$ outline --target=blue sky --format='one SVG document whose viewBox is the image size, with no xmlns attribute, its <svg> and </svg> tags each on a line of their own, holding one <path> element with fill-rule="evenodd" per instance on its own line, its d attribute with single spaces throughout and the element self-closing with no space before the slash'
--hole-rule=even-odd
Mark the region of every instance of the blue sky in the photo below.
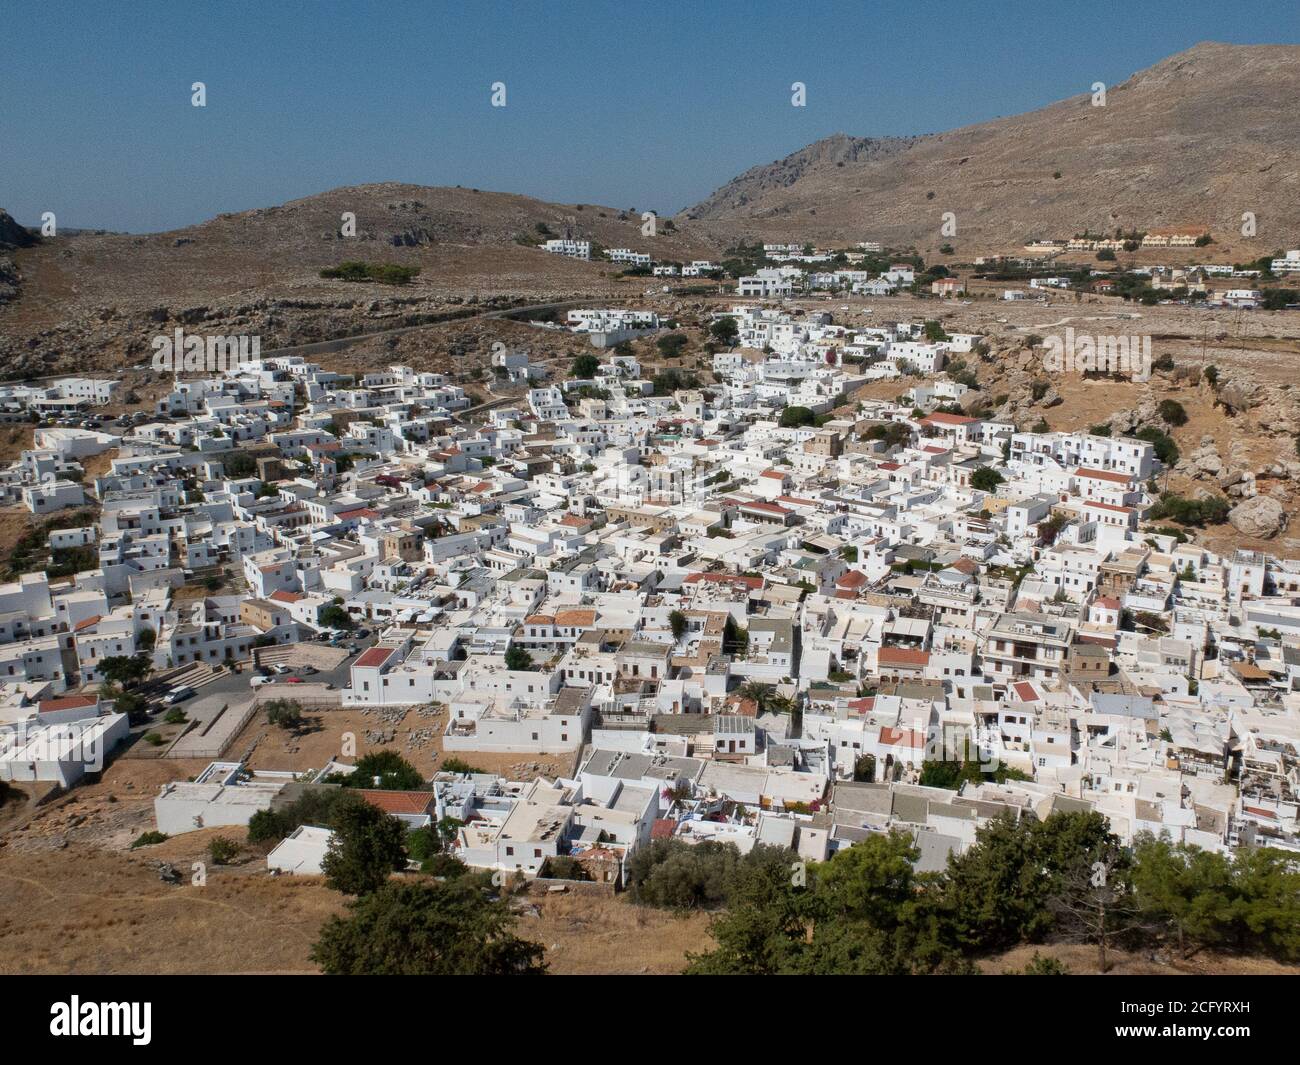
<svg viewBox="0 0 1300 1065">
<path fill-rule="evenodd" d="M 833 132 L 872 136 L 933 132 L 1035 108 L 1126 76 L 1196 42 L 1300 43 L 1300 6 L 1290 0 L 1035 2 L 719 2 L 425 2 L 102 3 L 19 0 L 4 7 L 5 59 L 0 65 L 0 205 L 28 225 L 52 209 L 62 225 L 152 231 L 199 222 L 217 213 L 266 206 L 341 185 L 390 180 L 513 191 L 547 199 L 676 212 L 752 165 L 769 162 Z M 190 106 L 190 85 L 207 85 L 207 108 Z M 506 84 L 507 107 L 490 107 L 490 85 Z M 807 107 L 791 107 L 790 85 L 807 84 Z"/>
</svg>

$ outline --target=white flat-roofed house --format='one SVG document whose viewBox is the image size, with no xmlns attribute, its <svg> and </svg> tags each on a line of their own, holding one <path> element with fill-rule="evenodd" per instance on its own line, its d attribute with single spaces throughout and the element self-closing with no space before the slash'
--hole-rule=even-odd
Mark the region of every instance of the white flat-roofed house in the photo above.
<svg viewBox="0 0 1300 1065">
<path fill-rule="evenodd" d="M 268 869 L 294 875 L 323 875 L 322 863 L 328 852 L 329 844 L 333 834 L 328 828 L 304 825 L 296 829 L 270 852 L 267 858 Z"/>
<path fill-rule="evenodd" d="M 582 260 L 591 260 L 591 242 L 586 240 L 556 239 L 549 239 L 542 246 L 544 251 Z"/>
</svg>

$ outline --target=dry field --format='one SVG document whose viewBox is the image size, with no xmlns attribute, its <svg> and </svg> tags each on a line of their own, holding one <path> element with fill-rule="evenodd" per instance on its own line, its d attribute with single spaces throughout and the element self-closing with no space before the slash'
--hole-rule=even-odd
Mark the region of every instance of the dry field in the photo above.
<svg viewBox="0 0 1300 1065">
<path fill-rule="evenodd" d="M 354 736 L 358 756 L 381 749 L 394 749 L 428 777 L 439 769 L 447 757 L 442 750 L 442 730 L 447 722 L 447 711 L 423 716 L 416 707 L 385 711 L 341 708 L 308 712 L 306 726 L 296 734 L 268 726 L 264 714 L 255 715 L 231 744 L 227 755 L 237 757 L 252 748 L 248 763 L 253 769 L 302 771 L 320 768 L 341 754 L 345 733 Z M 539 776 L 567 775 L 573 768 L 574 756 L 455 752 L 451 754 L 479 769 L 499 774 L 513 780 L 531 780 Z M 366 737 L 389 732 L 396 734 L 386 744 Z"/>
</svg>

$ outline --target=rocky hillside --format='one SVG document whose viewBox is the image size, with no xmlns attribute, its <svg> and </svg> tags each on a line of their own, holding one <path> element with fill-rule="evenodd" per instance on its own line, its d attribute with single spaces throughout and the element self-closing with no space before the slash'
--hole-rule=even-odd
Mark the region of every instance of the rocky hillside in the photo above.
<svg viewBox="0 0 1300 1065">
<path fill-rule="evenodd" d="M 567 298 L 631 287 L 639 294 L 645 282 L 616 281 L 619 268 L 603 262 L 579 262 L 549 254 L 531 245 L 545 236 L 566 234 L 682 260 L 716 255 L 716 246 L 672 231 L 644 238 L 640 215 L 632 208 L 553 204 L 511 194 L 387 183 L 337 189 L 277 206 L 224 215 L 182 230 L 143 235 L 79 232 L 0 252 L 0 376 L 11 378 L 91 368 L 112 369 L 143 362 L 153 336 L 179 326 L 205 332 L 260 334 L 263 350 L 417 323 L 475 304 L 490 307 L 526 299 Z M 321 279 L 319 272 L 348 259 L 418 266 L 420 275 L 404 287 Z M 355 215 L 355 235 L 343 234 L 345 213 Z M 14 226 L 14 245 L 26 231 Z"/>
<path fill-rule="evenodd" d="M 1180 224 L 1209 224 L 1220 244 L 1238 242 L 1242 212 L 1253 211 L 1258 222 L 1258 255 L 1293 243 L 1300 228 L 1300 111 L 1293 105 L 1300 93 L 1300 47 L 1205 44 L 1171 57 L 1107 89 L 1105 106 L 1095 106 L 1088 92 L 1036 111 L 907 141 L 833 137 L 771 165 L 750 170 L 684 215 L 732 226 L 741 232 L 776 239 L 878 239 L 931 251 L 943 243 L 982 251 L 1020 243 L 1027 237 Z M 949 240 L 939 233 L 944 211 L 957 215 L 957 236 Z"/>
</svg>

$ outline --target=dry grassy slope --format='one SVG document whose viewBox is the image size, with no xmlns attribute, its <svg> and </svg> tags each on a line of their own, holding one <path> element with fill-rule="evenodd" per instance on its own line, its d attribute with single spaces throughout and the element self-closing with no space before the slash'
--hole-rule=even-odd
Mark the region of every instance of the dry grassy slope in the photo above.
<svg viewBox="0 0 1300 1065">
<path fill-rule="evenodd" d="M 1293 104 L 1300 92 L 1300 47 L 1204 44 L 1173 56 L 1109 89 L 1105 107 L 1093 107 L 1088 92 L 1035 111 L 917 139 L 912 146 L 848 160 L 843 136 L 821 151 L 816 144 L 785 160 L 746 173 L 685 214 L 690 217 L 731 223 L 734 228 L 773 238 L 802 239 L 852 234 L 934 250 L 941 242 L 940 215 L 949 210 L 958 216 L 957 248 L 987 248 L 1033 236 L 1064 236 L 1079 231 L 1204 222 L 1224 241 L 1237 237 L 1242 211 L 1255 211 L 1264 252 L 1285 244 L 1300 227 L 1300 114 Z M 782 180 L 796 170 L 797 181 Z"/>
<path fill-rule="evenodd" d="M 643 238 L 639 213 L 601 206 L 553 204 L 503 193 L 385 183 L 337 189 L 277 206 L 224 215 L 182 230 L 146 235 L 78 233 L 9 252 L 23 276 L 18 298 L 0 306 L 0 371 L 11 376 L 118 367 L 143 361 L 151 336 L 180 324 L 206 331 L 261 334 L 264 347 L 298 343 L 403 324 L 403 315 L 437 313 L 461 302 L 598 295 L 613 291 L 618 268 L 602 262 L 581 263 L 514 242 L 542 222 L 553 232 L 654 253 L 658 258 L 686 260 L 717 255 L 715 245 L 677 232 Z M 422 275 L 405 287 L 323 280 L 318 272 L 349 258 L 420 266 Z M 344 211 L 356 215 L 356 238 L 338 235 Z"/>
</svg>

